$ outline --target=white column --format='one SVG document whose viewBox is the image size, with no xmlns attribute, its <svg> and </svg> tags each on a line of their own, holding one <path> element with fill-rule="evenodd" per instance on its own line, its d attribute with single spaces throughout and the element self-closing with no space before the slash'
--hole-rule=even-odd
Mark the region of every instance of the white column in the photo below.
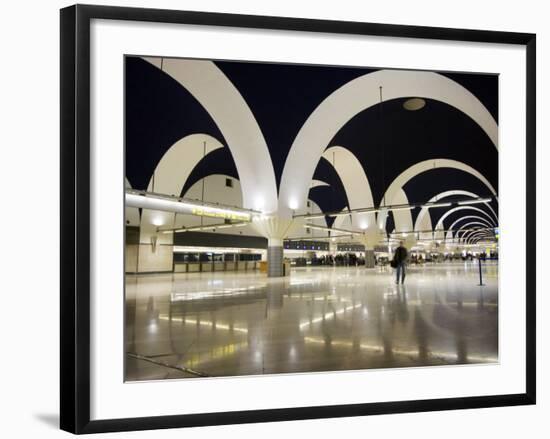
<svg viewBox="0 0 550 439">
<path fill-rule="evenodd" d="M 254 228 L 261 234 L 268 239 L 267 259 L 268 265 L 268 277 L 281 277 L 284 275 L 283 262 L 283 239 L 290 234 L 290 232 L 300 225 L 298 221 L 291 218 L 282 218 L 275 215 L 264 215 L 254 219 L 253 224 Z"/>
</svg>

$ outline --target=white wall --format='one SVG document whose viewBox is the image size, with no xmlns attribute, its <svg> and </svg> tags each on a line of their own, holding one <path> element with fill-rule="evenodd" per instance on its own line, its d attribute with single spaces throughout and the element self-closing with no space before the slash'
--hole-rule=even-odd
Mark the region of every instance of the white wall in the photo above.
<svg viewBox="0 0 550 439">
<path fill-rule="evenodd" d="M 1 396 L 3 413 L 0 431 L 4 437 L 69 437 L 55 428 L 58 405 L 58 205 L 58 42 L 58 8 L 70 3 L 58 0 L 43 2 L 31 0 L 24 2 L 7 2 L 3 6 L 0 30 L 2 45 L 2 80 L 0 84 L 2 127 L 0 131 L 2 154 L 0 178 L 4 189 L 1 222 L 3 233 L 1 261 L 3 303 L 0 323 L 3 357 L 0 363 L 0 375 L 3 380 Z M 546 78 L 550 77 L 550 31 L 545 1 L 512 2 L 467 0 L 445 4 L 436 0 L 369 2 L 342 0 L 335 2 L 316 2 L 289 0 L 236 0 L 136 1 L 87 0 L 92 3 L 219 11 L 226 12 L 297 16 L 378 22 L 538 32 L 538 126 L 539 156 L 538 225 L 543 228 L 542 216 L 550 214 L 547 188 L 550 183 L 550 173 L 541 172 L 550 165 L 550 152 L 542 147 L 550 142 L 548 127 L 550 92 Z M 540 318 L 550 312 L 547 287 L 540 276 L 538 288 L 539 338 L 539 406 L 322 420 L 195 429 L 118 434 L 104 437 L 169 438 L 216 438 L 220 437 L 263 438 L 299 437 L 332 438 L 336 437 L 433 438 L 512 438 L 528 436 L 538 438 L 547 437 L 550 400 L 548 349 L 549 320 Z M 44 261 L 31 267 L 26 262 L 31 249 L 44 257 Z M 550 235 L 539 233 L 539 251 L 550 246 Z M 40 243 L 35 241 L 36 233 L 24 233 L 38 228 L 42 231 Z M 542 274 L 544 257 L 540 253 L 538 272 Z M 28 202 L 32 195 L 32 210 Z"/>
</svg>

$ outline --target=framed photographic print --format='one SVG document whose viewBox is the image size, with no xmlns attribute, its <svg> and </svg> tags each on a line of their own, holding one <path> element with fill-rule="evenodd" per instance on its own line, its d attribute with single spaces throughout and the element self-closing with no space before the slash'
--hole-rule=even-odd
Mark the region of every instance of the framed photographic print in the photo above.
<svg viewBox="0 0 550 439">
<path fill-rule="evenodd" d="M 85 433 L 535 404 L 535 38 L 533 34 L 196 12 L 77 5 L 61 10 L 61 429 Z"/>
</svg>

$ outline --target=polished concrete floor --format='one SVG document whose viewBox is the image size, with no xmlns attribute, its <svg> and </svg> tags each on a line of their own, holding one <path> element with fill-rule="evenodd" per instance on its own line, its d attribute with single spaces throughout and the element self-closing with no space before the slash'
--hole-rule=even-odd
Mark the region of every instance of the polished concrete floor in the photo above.
<svg viewBox="0 0 550 439">
<path fill-rule="evenodd" d="M 484 286 L 478 286 L 479 280 L 477 262 L 456 262 L 409 267 L 405 285 L 395 285 L 391 268 L 374 269 L 337 267 L 293 268 L 290 277 L 268 279 L 265 274 L 232 272 L 142 275 L 127 275 L 126 280 L 126 381 L 176 378 L 348 370 L 375 368 L 427 366 L 498 362 L 498 319 L 497 264 L 488 262 L 484 269 Z"/>
</svg>

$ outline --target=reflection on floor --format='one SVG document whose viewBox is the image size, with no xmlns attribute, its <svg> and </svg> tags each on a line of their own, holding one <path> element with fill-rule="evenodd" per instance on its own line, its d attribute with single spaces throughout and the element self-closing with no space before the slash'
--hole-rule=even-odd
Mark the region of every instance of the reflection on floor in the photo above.
<svg viewBox="0 0 550 439">
<path fill-rule="evenodd" d="M 269 279 L 259 273 L 210 273 L 131 275 L 126 276 L 126 377 L 127 381 L 193 377 L 283 373 L 498 362 L 498 319 L 497 264 L 488 262 L 484 269 L 484 286 L 479 286 L 477 261 L 409 267 L 405 285 L 395 285 L 391 269 L 328 267 L 293 269 L 290 277 Z"/>
</svg>

